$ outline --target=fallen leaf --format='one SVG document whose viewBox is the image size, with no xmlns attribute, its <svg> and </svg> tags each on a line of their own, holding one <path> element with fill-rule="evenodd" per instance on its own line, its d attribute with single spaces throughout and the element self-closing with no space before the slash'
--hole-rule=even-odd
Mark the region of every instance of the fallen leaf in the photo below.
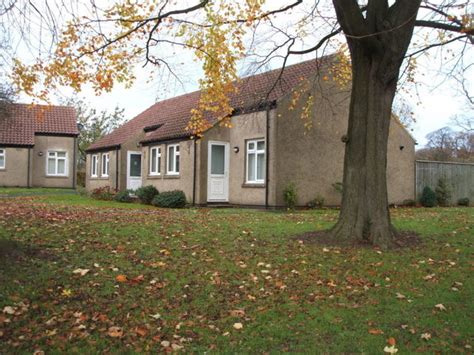
<svg viewBox="0 0 474 355">
<path fill-rule="evenodd" d="M 393 345 L 391 346 L 386 346 L 384 347 L 384 351 L 385 353 L 394 354 L 398 352 L 398 349 Z"/>
<path fill-rule="evenodd" d="M 396 341 L 394 337 L 390 337 L 387 339 L 387 343 L 391 346 L 395 346 L 396 345 Z"/>
<path fill-rule="evenodd" d="M 241 323 L 234 323 L 233 328 L 237 330 L 239 330 L 243 328 L 243 324 Z"/>
<path fill-rule="evenodd" d="M 245 316 L 245 311 L 243 310 L 238 309 L 236 310 L 232 310 L 229 312 L 232 317 L 241 317 Z"/>
<path fill-rule="evenodd" d="M 165 340 L 161 342 L 161 346 L 165 347 L 169 347 L 170 346 L 170 342 Z"/>
<path fill-rule="evenodd" d="M 421 335 L 421 339 L 428 340 L 432 338 L 430 337 L 432 337 L 430 333 L 422 333 Z"/>
<path fill-rule="evenodd" d="M 108 329 L 108 333 L 107 333 L 110 337 L 119 338 L 123 336 L 123 332 L 122 328 L 115 326 L 113 326 Z"/>
<path fill-rule="evenodd" d="M 9 314 L 11 315 L 15 314 L 16 310 L 16 307 L 6 306 L 3 309 L 3 313 Z"/>
<path fill-rule="evenodd" d="M 157 319 L 161 318 L 161 315 L 158 313 L 154 314 L 149 316 L 151 317 L 157 320 Z"/>
<path fill-rule="evenodd" d="M 406 296 L 402 294 L 397 292 L 396 294 L 396 298 L 399 299 L 406 299 Z"/>
<path fill-rule="evenodd" d="M 84 276 L 91 270 L 87 269 L 78 268 L 73 271 L 73 274 L 80 274 L 80 276 Z"/>
<path fill-rule="evenodd" d="M 116 281 L 121 282 L 126 282 L 127 280 L 127 279 L 126 275 L 120 274 L 116 276 Z"/>
<path fill-rule="evenodd" d="M 446 311 L 446 307 L 442 304 L 435 304 L 437 305 L 433 306 L 441 311 Z"/>
<path fill-rule="evenodd" d="M 176 344 L 172 344 L 171 346 L 174 351 L 177 351 L 183 349 L 183 346 Z"/>
<path fill-rule="evenodd" d="M 147 335 L 148 331 L 148 329 L 144 327 L 136 327 L 135 330 L 135 332 L 138 336 L 143 337 Z"/>
<path fill-rule="evenodd" d="M 369 334 L 375 335 L 384 334 L 384 332 L 380 329 L 369 329 Z"/>
</svg>

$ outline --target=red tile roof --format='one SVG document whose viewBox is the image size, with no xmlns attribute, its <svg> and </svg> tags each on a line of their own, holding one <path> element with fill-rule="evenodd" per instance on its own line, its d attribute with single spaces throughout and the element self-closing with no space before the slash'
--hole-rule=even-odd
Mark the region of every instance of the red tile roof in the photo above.
<svg viewBox="0 0 474 355">
<path fill-rule="evenodd" d="M 34 135 L 37 134 L 78 135 L 79 133 L 77 126 L 75 109 L 71 107 L 61 106 L 34 105 L 22 104 L 12 104 L 8 106 L 7 113 L 0 116 L 0 145 L 19 145 L 30 146 L 34 145 Z"/>
<path fill-rule="evenodd" d="M 140 114 L 117 129 L 92 144 L 87 150 L 91 151 L 106 148 L 119 146 L 131 137 L 148 127 L 156 126 L 157 128 L 146 133 L 142 143 L 185 137 L 190 136 L 191 132 L 185 129 L 189 121 L 191 109 L 196 108 L 200 97 L 200 90 L 158 102 Z M 334 56 L 328 56 L 317 60 L 311 60 L 286 67 L 279 81 L 280 69 L 279 69 L 243 78 L 238 85 L 238 93 L 231 96 L 231 106 L 242 111 L 277 101 L 289 92 L 303 80 L 318 71 L 321 65 L 331 60 Z M 215 118 L 210 118 L 211 123 L 215 123 Z"/>
</svg>

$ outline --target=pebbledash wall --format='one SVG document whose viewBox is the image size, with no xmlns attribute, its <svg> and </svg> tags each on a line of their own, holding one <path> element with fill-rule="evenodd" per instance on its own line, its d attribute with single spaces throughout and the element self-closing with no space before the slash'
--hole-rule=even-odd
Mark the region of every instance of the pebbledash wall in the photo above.
<svg viewBox="0 0 474 355">
<path fill-rule="evenodd" d="M 69 188 L 75 188 L 76 180 L 75 178 L 76 170 L 75 162 L 77 153 L 76 146 L 76 137 L 63 136 L 35 135 L 35 145 L 31 147 L 4 147 L 6 154 L 6 164 L 5 169 L 0 169 L 0 186 L 11 187 L 46 187 Z M 66 152 L 68 165 L 67 165 L 66 176 L 51 176 L 47 174 L 47 160 L 49 151 L 62 151 Z"/>
</svg>

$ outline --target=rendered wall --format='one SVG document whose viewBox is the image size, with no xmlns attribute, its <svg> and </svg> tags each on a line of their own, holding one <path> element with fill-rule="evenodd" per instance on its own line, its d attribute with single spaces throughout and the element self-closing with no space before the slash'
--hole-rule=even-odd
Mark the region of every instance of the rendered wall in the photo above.
<svg viewBox="0 0 474 355">
<path fill-rule="evenodd" d="M 28 172 L 28 151 L 30 148 L 2 147 L 1 149 L 5 150 L 5 158 L 6 160 L 5 169 L 0 169 L 0 186 L 5 187 L 27 187 L 28 181 L 27 170 Z"/>
<path fill-rule="evenodd" d="M 115 189 L 117 186 L 116 178 L 117 166 L 117 155 L 120 155 L 120 152 L 116 150 L 110 150 L 94 153 L 88 153 L 86 156 L 86 188 L 88 192 L 97 188 L 108 186 Z M 108 176 L 102 176 L 102 155 L 107 153 L 109 154 L 109 172 Z M 91 163 L 92 159 L 92 155 L 97 154 L 99 162 L 98 165 L 98 172 L 97 177 L 92 177 L 91 174 L 92 167 Z"/>
</svg>

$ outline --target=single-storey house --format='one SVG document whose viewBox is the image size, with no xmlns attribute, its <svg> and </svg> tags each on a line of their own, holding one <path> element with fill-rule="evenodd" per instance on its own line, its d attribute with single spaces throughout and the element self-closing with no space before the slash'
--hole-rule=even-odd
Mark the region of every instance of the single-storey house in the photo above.
<svg viewBox="0 0 474 355">
<path fill-rule="evenodd" d="M 232 128 L 225 127 L 210 118 L 213 126 L 197 139 L 186 129 L 192 108 L 196 107 L 200 97 L 199 91 L 158 102 L 136 117 L 94 143 L 87 149 L 86 176 L 86 188 L 90 190 L 107 185 L 118 190 L 135 189 L 144 185 L 155 185 L 160 192 L 177 189 L 184 191 L 189 202 L 197 205 L 220 204 L 275 207 L 284 206 L 283 190 L 291 183 L 296 187 L 299 205 L 305 205 L 317 196 L 323 196 L 327 205 L 338 205 L 342 196 L 335 186 L 342 181 L 344 150 L 343 136 L 347 131 L 350 89 L 344 88 L 333 78 L 332 56 L 317 60 L 312 60 L 289 66 L 283 72 L 275 70 L 241 79 L 238 83 L 238 92 L 231 97 L 234 113 L 231 118 Z M 389 201 L 397 204 L 414 197 L 414 140 L 403 126 L 394 118 L 391 123 L 388 151 L 388 179 Z M 306 105 L 309 97 L 315 103 L 311 106 Z M 309 114 L 301 115 L 305 107 Z"/>
<path fill-rule="evenodd" d="M 9 104 L 0 116 L 0 186 L 11 187 L 43 187 L 76 188 L 76 175 L 77 137 L 79 133 L 76 120 L 76 113 L 73 107 L 18 104 Z"/>
</svg>

